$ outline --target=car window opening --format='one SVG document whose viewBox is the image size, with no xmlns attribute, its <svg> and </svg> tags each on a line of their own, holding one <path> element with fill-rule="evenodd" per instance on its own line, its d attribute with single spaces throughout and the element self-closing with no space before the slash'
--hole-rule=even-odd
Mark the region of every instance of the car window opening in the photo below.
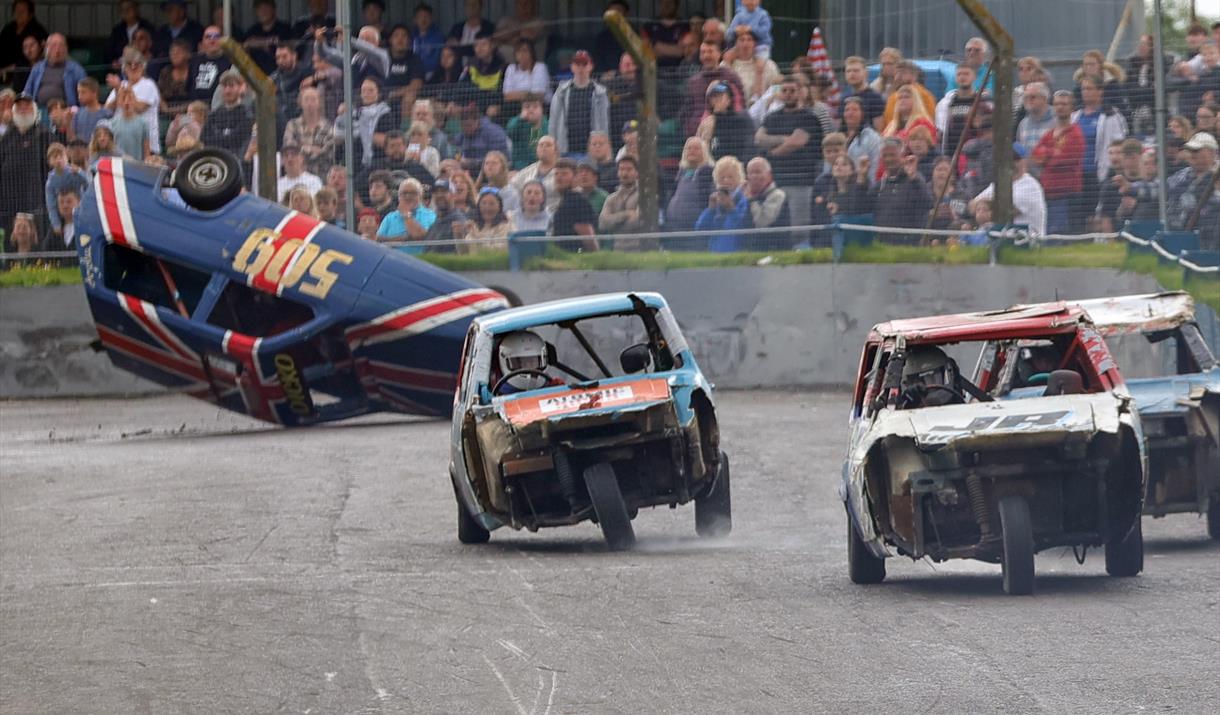
<svg viewBox="0 0 1220 715">
<path fill-rule="evenodd" d="M 188 313 L 193 313 L 201 298 L 211 278 L 210 274 L 113 243 L 107 243 L 104 253 L 103 284 L 106 288 L 132 296 L 141 300 L 177 313 L 178 307 L 175 296 L 162 271 L 162 267 L 171 276 L 173 284 L 177 291 L 177 300 L 181 300 Z"/>
<path fill-rule="evenodd" d="M 538 326 L 500 336 L 496 344 L 489 386 L 495 386 L 512 371 L 537 369 L 532 359 L 502 353 L 507 337 L 525 332 L 535 333 L 545 346 L 545 365 L 541 370 L 561 373 L 575 383 L 583 383 L 635 374 L 642 374 L 668 371 L 681 367 L 681 360 L 672 354 L 658 322 L 655 309 L 643 305 L 636 310 L 591 317 Z M 637 349 L 634 365 L 644 364 L 642 369 L 625 370 L 622 365 L 624 352 L 641 346 L 647 350 L 647 360 L 642 360 Z M 606 355 L 619 356 L 617 366 L 606 360 Z M 552 383 L 563 383 L 552 375 Z M 527 380 L 516 380 L 524 385 L 531 383 Z M 538 384 L 534 389 L 547 385 Z"/>
<path fill-rule="evenodd" d="M 313 311 L 307 306 L 285 298 L 253 289 L 236 281 L 229 281 L 208 319 L 209 323 L 220 328 L 255 337 L 266 337 L 280 334 L 306 323 L 314 318 Z"/>
</svg>

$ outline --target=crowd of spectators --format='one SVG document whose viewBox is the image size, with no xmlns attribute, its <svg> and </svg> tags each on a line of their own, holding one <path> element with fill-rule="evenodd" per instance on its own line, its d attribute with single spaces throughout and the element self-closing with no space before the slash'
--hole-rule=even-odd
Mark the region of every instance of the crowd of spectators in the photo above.
<svg viewBox="0 0 1220 715">
<path fill-rule="evenodd" d="M 661 169 L 658 196 L 662 231 L 712 230 L 713 238 L 667 242 L 630 237 L 643 231 L 639 169 L 639 68 L 605 30 L 579 50 L 543 23 L 536 0 L 516 0 L 515 11 L 493 23 L 480 0 L 464 0 L 464 18 L 445 32 L 427 1 L 414 6 L 411 24 L 386 25 L 384 0 L 363 0 L 363 23 L 351 43 L 355 108 L 344 106 L 342 36 L 325 0 L 310 0 L 308 14 L 292 22 L 279 17 L 275 0 L 254 0 L 255 24 L 233 35 L 277 86 L 278 201 L 342 227 L 347 188 L 344 135 L 352 127 L 356 232 L 371 240 L 405 242 L 404 251 L 503 249 L 510 234 L 552 235 L 570 250 L 674 248 L 722 251 L 824 240 L 823 231 L 748 236 L 746 229 L 823 225 L 838 221 L 923 230 L 949 228 L 976 231 L 962 240 L 982 242 L 991 223 L 996 151 L 1014 155 L 1014 222 L 1040 234 L 1116 230 L 1126 221 L 1157 218 L 1153 45 L 1146 35 L 1122 66 L 1090 50 L 1070 76 L 1054 77 L 1035 56 L 1018 60 L 1013 117 L 995 117 L 988 45 L 978 37 L 966 43 L 950 89 L 939 99 L 925 85 L 920 67 L 893 47 L 879 53 L 877 76 L 870 82 L 867 57 L 848 57 L 842 65 L 841 96 L 830 96 L 831 81 L 803 55 L 786 64 L 774 61 L 771 19 L 760 0 L 744 0 L 731 23 L 682 11 L 680 0 L 661 0 L 657 18 L 637 25 L 658 56 Z M 182 0 L 163 1 L 161 26 L 141 17 L 137 2 L 123 0 L 105 54 L 106 72 L 90 74 L 70 56 L 67 39 L 38 22 L 33 0 L 13 0 L 13 20 L 0 31 L 0 221 L 10 251 L 73 248 L 72 212 L 89 182 L 89 167 L 101 156 L 121 156 L 170 165 L 200 146 L 225 148 L 245 160 L 249 178 L 255 153 L 253 94 L 221 50 L 221 27 L 198 23 Z M 1220 196 L 1213 180 L 1220 92 L 1220 27 L 1191 27 L 1184 56 L 1166 58 L 1167 82 L 1176 97 L 1166 145 L 1170 226 L 1220 234 Z M 1014 146 L 995 147 L 992 128 L 997 120 L 1014 122 Z M 611 0 L 607 5 L 629 16 L 628 2 Z"/>
</svg>

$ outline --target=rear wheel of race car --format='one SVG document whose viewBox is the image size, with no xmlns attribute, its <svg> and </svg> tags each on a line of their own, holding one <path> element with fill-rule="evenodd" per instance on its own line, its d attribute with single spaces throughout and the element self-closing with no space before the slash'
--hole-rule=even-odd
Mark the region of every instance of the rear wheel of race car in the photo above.
<svg viewBox="0 0 1220 715">
<path fill-rule="evenodd" d="M 695 498 L 695 513 L 696 531 L 699 536 L 706 538 L 726 537 L 732 530 L 730 469 L 728 456 L 721 451 L 719 473 L 712 486 L 712 490 L 703 496 Z"/>
<path fill-rule="evenodd" d="M 849 575 L 851 582 L 858 584 L 874 584 L 882 582 L 886 575 L 885 560 L 872 554 L 858 532 L 849 513 L 847 519 L 848 539 Z"/>
<path fill-rule="evenodd" d="M 635 541 L 634 533 L 628 512 L 614 471 L 610 463 L 601 463 L 588 467 L 584 472 L 584 481 L 605 540 L 610 550 L 617 551 L 631 548 Z"/>
<path fill-rule="evenodd" d="M 238 158 L 229 152 L 213 148 L 205 148 L 191 152 L 182 159 L 174 173 L 172 183 L 188 206 L 199 210 L 208 211 L 220 208 L 238 196 L 243 186 L 242 168 Z"/>
<path fill-rule="evenodd" d="M 1034 545 L 1030 513 L 1028 502 L 1021 496 L 1007 496 L 999 500 L 999 513 L 1002 531 L 1002 565 L 1003 587 L 1005 593 L 1012 595 L 1028 595 L 1033 593 L 1035 573 L 1034 564 Z"/>
<path fill-rule="evenodd" d="M 456 483 L 452 483 L 452 474 L 451 479 L 457 504 L 458 522 L 458 537 L 460 542 L 464 544 L 479 544 L 488 543 L 490 536 L 490 531 L 482 526 L 470 513 L 459 497 Z"/>
<path fill-rule="evenodd" d="M 1122 540 L 1112 540 L 1105 545 L 1105 567 L 1108 574 L 1115 577 L 1133 577 L 1143 570 L 1144 552 L 1142 533 L 1142 519 L 1138 514 L 1133 527 Z"/>
</svg>

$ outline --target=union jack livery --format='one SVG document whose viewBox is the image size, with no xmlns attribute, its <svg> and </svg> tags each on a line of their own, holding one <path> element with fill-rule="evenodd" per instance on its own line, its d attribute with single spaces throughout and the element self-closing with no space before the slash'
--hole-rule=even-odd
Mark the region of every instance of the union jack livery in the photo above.
<svg viewBox="0 0 1220 715">
<path fill-rule="evenodd" d="M 472 318 L 508 307 L 503 295 L 306 215 L 245 193 L 210 212 L 188 207 L 166 183 L 166 170 L 116 158 L 102 158 L 78 213 L 79 256 L 85 289 L 102 348 L 116 366 L 157 383 L 274 424 L 302 425 L 382 411 L 441 416 L 450 415 L 462 342 Z"/>
</svg>

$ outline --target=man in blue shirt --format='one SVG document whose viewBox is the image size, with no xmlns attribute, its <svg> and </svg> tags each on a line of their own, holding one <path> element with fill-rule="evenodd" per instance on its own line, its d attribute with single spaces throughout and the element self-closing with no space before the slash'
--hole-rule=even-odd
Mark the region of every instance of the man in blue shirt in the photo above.
<svg viewBox="0 0 1220 715">
<path fill-rule="evenodd" d="M 385 216 L 376 234 L 379 241 L 417 241 L 423 239 L 435 221 L 437 214 L 422 204 L 422 186 L 418 180 L 410 178 L 400 184 L 398 191 L 398 208 Z M 404 246 L 399 249 L 409 254 L 418 254 L 423 252 L 423 248 L 418 246 Z"/>
<path fill-rule="evenodd" d="M 510 143 L 504 129 L 483 116 L 476 103 L 471 102 L 461 110 L 461 130 L 452 141 L 452 145 L 461 162 L 464 169 L 474 174 L 479 173 L 484 158 L 489 151 L 496 150 L 508 157 L 511 153 Z"/>
</svg>

